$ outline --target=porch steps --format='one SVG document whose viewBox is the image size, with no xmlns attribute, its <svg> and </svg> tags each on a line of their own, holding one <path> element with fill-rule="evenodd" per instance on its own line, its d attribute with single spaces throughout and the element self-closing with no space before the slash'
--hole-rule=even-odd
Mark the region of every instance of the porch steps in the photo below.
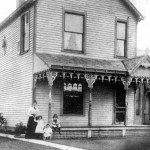
<svg viewBox="0 0 150 150">
<path fill-rule="evenodd" d="M 150 126 L 117 126 L 111 127 L 113 126 L 108 127 L 104 126 L 106 127 L 90 127 L 92 128 L 84 127 L 63 127 L 61 130 L 61 135 L 57 132 L 56 131 L 53 135 L 53 138 L 59 139 L 80 138 L 86 138 L 90 137 L 93 138 L 110 137 L 115 137 L 132 136 L 150 136 Z"/>
</svg>

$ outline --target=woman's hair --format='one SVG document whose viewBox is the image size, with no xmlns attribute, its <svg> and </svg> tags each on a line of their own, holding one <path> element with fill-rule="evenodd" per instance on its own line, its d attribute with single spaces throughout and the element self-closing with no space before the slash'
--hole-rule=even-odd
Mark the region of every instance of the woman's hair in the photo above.
<svg viewBox="0 0 150 150">
<path fill-rule="evenodd" d="M 32 102 L 37 104 L 37 101 L 35 100 Z"/>
<path fill-rule="evenodd" d="M 59 115 L 55 114 L 54 113 L 53 118 L 58 118 L 58 116 Z"/>
</svg>

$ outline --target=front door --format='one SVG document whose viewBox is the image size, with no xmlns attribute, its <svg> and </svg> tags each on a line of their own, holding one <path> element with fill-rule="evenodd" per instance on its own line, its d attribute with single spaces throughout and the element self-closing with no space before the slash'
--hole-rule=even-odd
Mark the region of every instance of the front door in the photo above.
<svg viewBox="0 0 150 150">
<path fill-rule="evenodd" d="M 126 107 L 125 106 L 125 97 L 126 93 L 124 89 L 124 88 L 123 84 L 122 86 L 117 86 L 116 90 L 116 94 L 115 98 L 116 96 L 115 105 L 115 124 L 124 124 L 125 122 Z"/>
</svg>

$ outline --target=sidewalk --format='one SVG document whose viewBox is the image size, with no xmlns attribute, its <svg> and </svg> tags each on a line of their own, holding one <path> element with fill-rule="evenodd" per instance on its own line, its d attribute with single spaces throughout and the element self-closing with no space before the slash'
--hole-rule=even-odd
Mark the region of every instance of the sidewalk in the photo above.
<svg viewBox="0 0 150 150">
<path fill-rule="evenodd" d="M 31 143 L 35 144 L 39 144 L 45 146 L 47 146 L 60 149 L 61 150 L 84 150 L 86 149 L 82 149 L 69 146 L 58 144 L 53 143 L 46 141 L 39 140 L 33 139 L 18 138 L 15 138 L 14 135 L 4 134 L 0 133 L 0 137 L 4 137 L 8 138 L 22 141 Z"/>
</svg>

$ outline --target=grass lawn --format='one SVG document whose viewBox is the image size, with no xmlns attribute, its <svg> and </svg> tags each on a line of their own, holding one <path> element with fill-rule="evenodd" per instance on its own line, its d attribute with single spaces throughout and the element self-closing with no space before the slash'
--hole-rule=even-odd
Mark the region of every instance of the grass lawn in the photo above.
<svg viewBox="0 0 150 150">
<path fill-rule="evenodd" d="M 59 149 L 51 148 L 49 147 L 36 144 L 34 144 L 22 141 L 14 140 L 6 138 L 0 137 L 0 150 L 57 150 Z"/>
<path fill-rule="evenodd" d="M 72 146 L 80 148 L 83 148 L 89 150 L 150 150 L 150 137 L 128 137 L 122 138 L 123 137 L 119 138 L 110 138 L 92 139 L 91 140 L 85 139 L 81 139 L 77 140 L 73 139 L 61 140 L 52 140 L 52 142 L 60 144 L 69 145 L 67 146 Z"/>
</svg>

